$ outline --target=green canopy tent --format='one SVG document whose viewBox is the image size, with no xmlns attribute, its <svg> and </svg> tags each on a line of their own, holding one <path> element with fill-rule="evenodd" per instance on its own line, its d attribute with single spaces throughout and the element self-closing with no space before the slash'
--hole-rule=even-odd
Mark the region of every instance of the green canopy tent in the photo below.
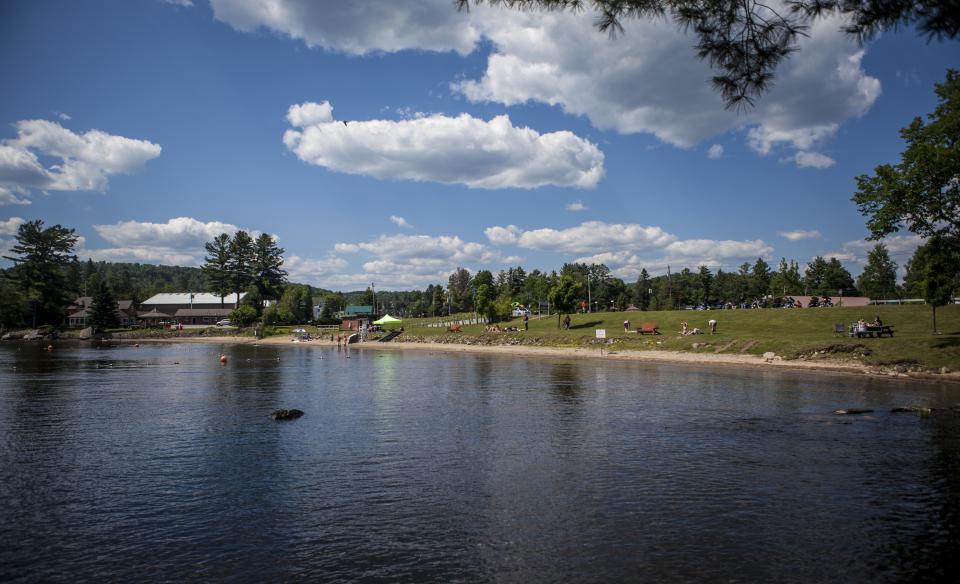
<svg viewBox="0 0 960 584">
<path fill-rule="evenodd" d="M 373 324 L 378 325 L 385 325 L 398 324 L 402 322 L 402 320 L 391 316 L 388 314 L 378 320 L 373 322 Z"/>
</svg>

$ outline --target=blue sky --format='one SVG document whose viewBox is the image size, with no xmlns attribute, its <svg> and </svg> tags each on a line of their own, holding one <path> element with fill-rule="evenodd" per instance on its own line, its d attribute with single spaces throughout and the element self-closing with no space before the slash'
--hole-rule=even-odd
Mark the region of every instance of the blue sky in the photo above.
<svg viewBox="0 0 960 584">
<path fill-rule="evenodd" d="M 285 251 L 291 279 L 333 289 L 408 289 L 443 282 L 455 267 L 495 270 L 511 265 L 551 270 L 568 261 L 601 261 L 629 282 L 643 266 L 652 273 L 704 264 L 725 271 L 762 256 L 774 266 L 781 256 L 805 263 L 817 255 L 836 256 L 856 275 L 870 246 L 862 218 L 851 201 L 856 176 L 899 157 L 899 128 L 935 107 L 933 88 L 960 54 L 957 42 L 928 42 L 911 31 L 888 33 L 860 48 L 838 31 L 843 22 L 831 17 L 814 23 L 810 37 L 779 71 L 776 87 L 747 112 L 728 112 L 708 84 L 710 70 L 692 54 L 692 40 L 664 22 L 632 22 L 616 41 L 592 28 L 590 15 L 527 14 L 484 8 L 458 14 L 449 0 L 314 2 L 303 0 L 241 0 L 52 2 L 36 0 L 0 4 L 0 247 L 7 249 L 20 222 L 37 219 L 73 227 L 82 238 L 78 256 L 99 260 L 199 265 L 205 240 L 238 228 L 274 234 Z M 919 242 L 907 233 L 887 239 L 894 259 L 902 266 Z"/>
</svg>

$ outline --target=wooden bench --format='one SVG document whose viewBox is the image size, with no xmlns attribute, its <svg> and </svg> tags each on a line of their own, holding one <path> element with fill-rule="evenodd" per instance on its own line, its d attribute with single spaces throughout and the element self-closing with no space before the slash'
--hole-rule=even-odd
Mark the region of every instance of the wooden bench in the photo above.
<svg viewBox="0 0 960 584">
<path fill-rule="evenodd" d="M 892 338 L 894 335 L 893 325 L 889 325 L 875 326 L 867 325 L 864 332 L 859 332 L 856 324 L 851 325 L 849 333 L 851 337 L 875 337 L 879 338 L 886 334 Z"/>
<path fill-rule="evenodd" d="M 655 323 L 642 323 L 637 329 L 637 333 L 642 335 L 649 334 L 656 335 L 661 334 L 658 330 L 658 325 Z"/>
</svg>

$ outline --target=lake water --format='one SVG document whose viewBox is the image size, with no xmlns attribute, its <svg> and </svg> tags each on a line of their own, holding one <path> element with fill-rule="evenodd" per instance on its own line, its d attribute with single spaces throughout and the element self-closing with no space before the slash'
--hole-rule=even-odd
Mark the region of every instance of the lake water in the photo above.
<svg viewBox="0 0 960 584">
<path fill-rule="evenodd" d="M 960 387 L 791 372 L 421 352 L 338 350 L 291 346 L 150 345 L 103 348 L 59 346 L 49 354 L 35 345 L 0 345 L 0 581 L 459 582 L 960 582 L 960 413 L 890 414 L 890 408 L 908 403 L 946 408 L 960 402 Z M 295 422 L 273 422 L 269 412 L 293 406 L 306 414 Z M 871 416 L 834 416 L 839 407 L 873 407 Z M 216 360 L 221 350 L 230 357 L 225 367 Z"/>
</svg>

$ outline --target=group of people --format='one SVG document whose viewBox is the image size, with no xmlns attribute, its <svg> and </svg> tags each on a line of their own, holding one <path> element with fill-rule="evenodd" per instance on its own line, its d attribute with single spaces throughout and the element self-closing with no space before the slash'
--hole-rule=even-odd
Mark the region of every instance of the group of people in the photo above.
<svg viewBox="0 0 960 584">
<path fill-rule="evenodd" d="M 883 324 L 879 316 L 880 315 L 875 315 L 874 321 L 870 323 L 866 323 L 862 317 L 860 317 L 855 325 L 855 331 L 858 338 L 863 336 L 866 332 L 867 334 L 868 327 L 878 328 L 883 326 Z"/>
<path fill-rule="evenodd" d="M 696 327 L 690 328 L 688 323 L 686 321 L 682 321 L 680 334 L 684 336 L 704 334 L 704 331 Z M 717 328 L 717 319 L 710 319 L 708 322 L 708 327 L 711 335 L 716 334 Z"/>
</svg>

